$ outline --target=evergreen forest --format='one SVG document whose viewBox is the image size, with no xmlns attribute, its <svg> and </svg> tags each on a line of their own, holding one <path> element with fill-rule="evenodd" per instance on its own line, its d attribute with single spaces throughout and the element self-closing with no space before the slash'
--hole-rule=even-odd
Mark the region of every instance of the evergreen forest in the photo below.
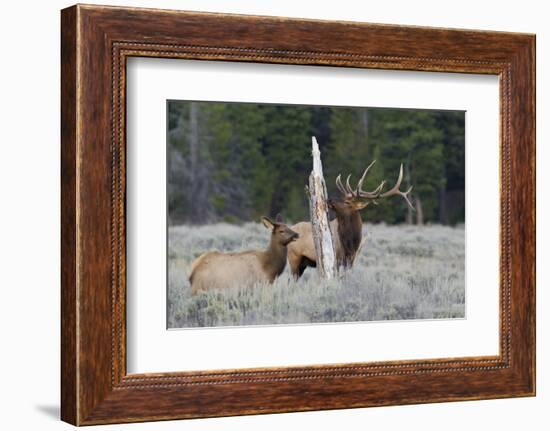
<svg viewBox="0 0 550 431">
<path fill-rule="evenodd" d="M 376 159 L 363 188 L 368 191 L 386 179 L 386 190 L 395 183 L 401 162 L 404 166 L 403 190 L 413 185 L 412 200 L 416 210 L 412 212 L 403 200 L 395 197 L 382 200 L 363 211 L 363 220 L 370 222 L 453 225 L 464 222 L 465 208 L 465 112 L 453 111 L 238 103 L 167 101 L 168 212 L 170 225 L 190 224 L 199 225 L 221 222 L 238 223 L 258 220 L 263 215 L 274 216 L 280 212 L 288 223 L 308 219 L 309 211 L 305 188 L 311 168 L 311 137 L 315 136 L 320 146 L 329 196 L 339 197 L 334 180 L 340 172 L 344 179 L 350 174 L 353 187 L 367 165 Z"/>
</svg>

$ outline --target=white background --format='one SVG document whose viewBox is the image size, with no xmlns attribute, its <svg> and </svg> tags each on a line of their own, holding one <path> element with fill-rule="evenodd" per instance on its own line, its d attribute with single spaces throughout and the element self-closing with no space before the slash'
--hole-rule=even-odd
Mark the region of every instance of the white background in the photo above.
<svg viewBox="0 0 550 431">
<path fill-rule="evenodd" d="M 59 90 L 59 9 L 71 3 L 63 1 L 4 2 L 1 15 L 2 55 L 0 87 L 2 118 L 0 130 L 0 171 L 2 204 L 0 210 L 0 285 L 5 295 L 0 303 L 2 338 L 0 395 L 2 404 L 1 427 L 5 429 L 71 429 L 57 420 L 59 405 Z M 538 202 L 538 270 L 537 309 L 538 397 L 530 398 L 288 414 L 100 427 L 95 429 L 200 430 L 314 429 L 319 430 L 347 429 L 468 430 L 482 427 L 501 430 L 531 429 L 546 430 L 550 421 L 549 325 L 549 297 L 544 288 L 550 282 L 548 269 L 541 263 L 549 261 L 550 231 L 544 221 L 550 218 L 550 172 L 541 168 L 550 162 L 548 143 L 550 127 L 544 119 L 550 118 L 549 67 L 550 38 L 549 15 L 542 1 L 503 1 L 485 2 L 465 0 L 452 2 L 430 1 L 409 1 L 361 2 L 354 0 L 302 2 L 296 0 L 248 1 L 226 0 L 168 1 L 139 0 L 111 2 L 106 0 L 101 3 L 126 5 L 361 21 L 463 28 L 533 32 L 537 32 Z"/>
<path fill-rule="evenodd" d="M 209 62 L 167 59 L 135 58 L 128 62 L 128 138 L 127 165 L 128 183 L 127 214 L 128 326 L 128 373 L 257 367 L 470 356 L 498 355 L 499 255 L 498 249 L 499 185 L 499 82 L 496 76 L 463 74 L 367 70 L 345 68 Z M 284 325 L 266 327 L 166 330 L 166 150 L 166 99 L 210 100 L 310 104 L 462 110 L 466 112 L 466 319 L 446 319 L 399 322 L 363 322 L 323 325 Z M 357 339 L 367 339 L 369 343 L 356 343 Z"/>
</svg>

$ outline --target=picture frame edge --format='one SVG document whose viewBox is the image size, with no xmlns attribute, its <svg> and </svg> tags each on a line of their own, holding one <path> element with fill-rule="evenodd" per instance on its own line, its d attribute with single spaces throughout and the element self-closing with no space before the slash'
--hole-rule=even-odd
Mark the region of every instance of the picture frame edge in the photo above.
<svg viewBox="0 0 550 431">
<path fill-rule="evenodd" d="M 124 55 L 158 54 L 157 46 L 172 44 L 173 55 L 185 52 L 189 58 L 252 61 L 253 48 L 235 46 L 235 39 L 210 50 L 198 44 L 176 44 L 174 40 L 186 41 L 181 34 L 171 35 L 169 22 L 190 19 L 194 26 L 196 17 L 223 20 L 227 29 L 237 25 L 241 30 L 252 22 L 269 21 L 270 25 L 287 27 L 293 35 L 306 33 L 313 27 L 361 28 L 349 38 L 368 41 L 368 29 L 381 29 L 376 25 L 270 17 L 247 16 L 244 25 L 239 15 L 203 14 L 174 11 L 162 19 L 150 20 L 160 30 L 155 33 L 143 24 L 146 17 L 159 12 L 154 9 L 97 7 L 92 5 L 75 5 L 61 12 L 61 409 L 61 419 L 76 425 L 291 411 L 301 411 L 471 399 L 535 395 L 535 74 L 535 35 L 523 34 L 383 25 L 383 38 L 390 38 L 393 30 L 401 37 L 403 33 L 449 32 L 455 42 L 463 41 L 457 59 L 448 64 L 435 55 L 431 62 L 422 56 L 416 61 L 399 57 L 399 45 L 385 62 L 376 51 L 363 57 L 357 51 L 349 54 L 356 62 L 344 60 L 340 42 L 329 44 L 325 54 L 316 54 L 319 42 L 312 48 L 313 57 L 308 59 L 296 53 L 309 51 L 306 42 L 285 41 L 280 49 L 274 35 L 262 40 L 256 54 L 265 62 L 365 67 L 378 66 L 383 69 L 430 70 L 442 71 L 449 64 L 466 73 L 501 71 L 502 90 L 510 99 L 504 110 L 509 120 L 502 130 L 501 146 L 509 145 L 510 157 L 502 167 L 503 177 L 507 183 L 504 222 L 514 226 L 502 233 L 510 254 L 501 264 L 509 269 L 501 281 L 510 284 L 508 318 L 500 323 L 510 336 L 492 370 L 481 364 L 463 380 L 485 388 L 472 395 L 465 388 L 450 400 L 434 390 L 433 398 L 391 396 L 391 390 L 387 399 L 373 400 L 369 391 L 374 381 L 394 382 L 406 374 L 372 376 L 355 366 L 348 376 L 342 377 L 342 373 L 320 372 L 318 379 L 278 380 L 234 376 L 244 371 L 226 372 L 225 382 L 216 385 L 217 398 L 242 395 L 244 387 L 253 387 L 271 400 L 271 407 L 242 399 L 230 406 L 221 404 L 201 412 L 196 405 L 201 396 L 213 396 L 207 390 L 215 384 L 210 377 L 196 377 L 184 386 L 134 385 L 125 368 L 125 229 L 124 100 L 125 94 Z M 471 64 L 463 57 L 472 39 L 483 42 L 484 36 L 491 41 L 503 40 L 491 60 L 481 58 L 483 50 L 478 47 Z M 460 366 L 444 375 L 432 362 L 421 370 L 426 381 L 436 385 L 460 373 Z M 166 408 L 171 398 L 175 405 L 188 405 L 172 414 L 153 415 L 148 397 L 155 397 Z M 305 389 L 315 395 L 299 404 L 295 395 L 282 402 L 282 394 L 301 392 Z M 140 20 L 139 29 L 130 35 L 126 21 Z M 482 374 L 501 379 L 500 385 L 490 386 Z M 103 85 L 85 80 L 92 72 Z M 302 49 L 295 51 L 286 49 L 293 43 L 301 43 Z M 92 197 L 104 200 L 94 207 L 88 202 Z M 185 36 L 196 43 L 207 36 Z M 245 29 L 246 46 L 254 43 Z M 518 215 L 526 212 L 532 216 L 521 220 Z M 421 51 L 425 52 L 429 43 L 423 41 Z M 161 32 L 167 33 L 159 40 L 153 40 Z M 464 358 L 464 365 L 477 362 Z M 436 55 L 443 48 L 437 44 Z M 350 402 L 361 395 L 361 401 Z M 334 393 L 326 392 L 327 384 Z M 523 193 L 512 193 L 517 188 Z"/>
</svg>

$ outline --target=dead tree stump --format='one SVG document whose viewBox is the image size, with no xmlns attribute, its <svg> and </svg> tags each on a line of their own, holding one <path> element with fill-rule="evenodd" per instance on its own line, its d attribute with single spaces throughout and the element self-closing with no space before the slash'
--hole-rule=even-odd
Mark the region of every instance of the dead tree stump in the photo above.
<svg viewBox="0 0 550 431">
<path fill-rule="evenodd" d="M 317 258 L 317 270 L 322 278 L 330 279 L 334 277 L 336 273 L 336 262 L 332 234 L 330 228 L 328 217 L 327 194 L 326 185 L 324 180 L 319 148 L 315 137 L 312 137 L 312 147 L 313 169 L 309 177 L 309 193 L 310 215 L 313 237 Z"/>
</svg>

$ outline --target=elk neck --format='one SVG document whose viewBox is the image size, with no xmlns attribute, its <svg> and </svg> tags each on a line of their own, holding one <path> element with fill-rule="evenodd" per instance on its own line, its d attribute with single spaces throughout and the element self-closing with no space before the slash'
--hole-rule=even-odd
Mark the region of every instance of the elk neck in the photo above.
<svg viewBox="0 0 550 431">
<path fill-rule="evenodd" d="M 352 258 L 355 254 L 360 245 L 362 237 L 362 220 L 359 211 L 355 211 L 349 214 L 337 215 L 338 225 L 338 234 L 343 253 L 345 264 L 348 262 L 348 259 Z"/>
<path fill-rule="evenodd" d="M 272 235 L 268 248 L 262 253 L 262 266 L 268 277 L 271 282 L 283 272 L 287 261 L 287 247 L 281 244 L 275 239 L 275 235 Z"/>
</svg>

